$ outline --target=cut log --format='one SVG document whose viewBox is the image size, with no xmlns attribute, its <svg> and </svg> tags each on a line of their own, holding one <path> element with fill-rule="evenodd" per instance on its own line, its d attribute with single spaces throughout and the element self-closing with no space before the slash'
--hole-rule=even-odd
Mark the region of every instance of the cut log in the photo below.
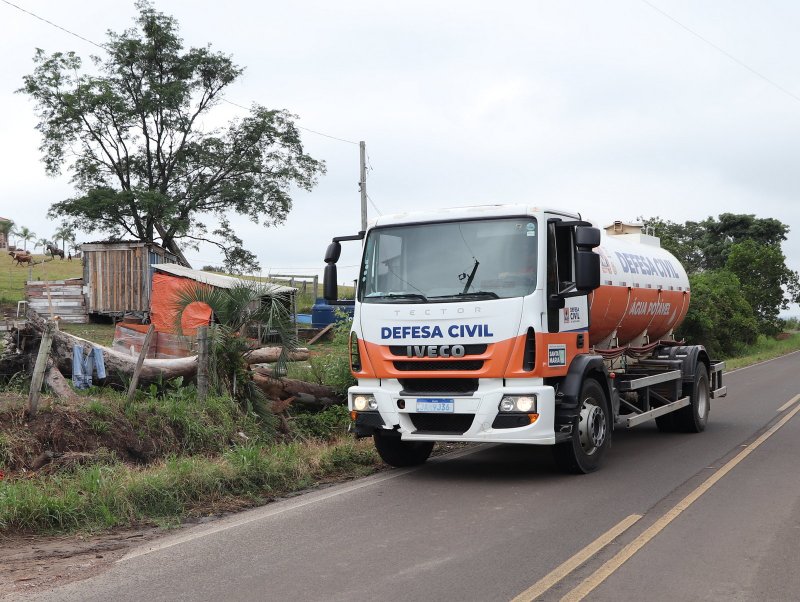
<svg viewBox="0 0 800 602">
<path fill-rule="evenodd" d="M 48 363 L 48 367 L 45 378 L 45 383 L 54 395 L 69 402 L 79 401 L 79 397 L 70 386 L 68 382 L 58 368 L 54 364 L 51 358 Z"/>
<path fill-rule="evenodd" d="M 293 397 L 292 405 L 301 405 L 321 408 L 344 403 L 345 399 L 334 391 L 331 387 L 292 379 L 282 378 L 278 379 L 271 376 L 263 370 L 256 369 L 253 373 L 253 381 L 265 394 L 270 399 L 283 400 Z"/>
<path fill-rule="evenodd" d="M 273 363 L 278 361 L 281 351 L 281 347 L 263 347 L 254 350 L 246 355 L 246 360 L 249 365 L 264 363 Z M 307 348 L 298 348 L 288 354 L 288 361 L 307 361 L 309 358 L 309 352 Z"/>
</svg>

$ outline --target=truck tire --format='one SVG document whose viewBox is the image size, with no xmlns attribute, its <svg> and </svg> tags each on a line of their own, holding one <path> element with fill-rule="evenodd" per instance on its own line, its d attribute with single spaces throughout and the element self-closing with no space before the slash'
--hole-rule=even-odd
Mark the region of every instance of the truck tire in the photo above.
<svg viewBox="0 0 800 602">
<path fill-rule="evenodd" d="M 599 383 L 593 379 L 587 379 L 582 386 L 580 399 L 581 405 L 580 413 L 573 428 L 570 440 L 554 446 L 554 454 L 556 462 L 563 471 L 575 474 L 584 474 L 592 472 L 599 468 L 603 457 L 609 445 L 610 437 L 611 421 L 605 393 Z"/>
<path fill-rule="evenodd" d="M 402 441 L 399 435 L 395 434 L 386 435 L 376 430 L 373 436 L 375 446 L 378 453 L 384 462 L 395 467 L 406 467 L 419 465 L 425 462 L 431 454 L 435 442 L 418 441 L 412 442 Z"/>
<path fill-rule="evenodd" d="M 694 381 L 688 391 L 683 391 L 690 396 L 691 404 L 677 411 L 674 418 L 676 426 L 681 431 L 693 433 L 698 433 L 705 430 L 710 410 L 710 389 L 707 369 L 703 363 L 698 363 L 696 368 Z"/>
</svg>

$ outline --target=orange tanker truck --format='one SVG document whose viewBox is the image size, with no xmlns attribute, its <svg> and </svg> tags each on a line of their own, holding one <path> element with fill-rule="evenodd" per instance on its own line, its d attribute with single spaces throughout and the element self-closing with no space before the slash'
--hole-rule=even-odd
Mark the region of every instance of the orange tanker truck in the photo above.
<svg viewBox="0 0 800 602">
<path fill-rule="evenodd" d="M 616 430 L 655 420 L 661 431 L 702 432 L 707 424 L 711 399 L 725 396 L 722 362 L 712 360 L 702 345 L 684 345 L 672 335 L 687 313 L 692 291 L 685 271 L 675 257 L 660 247 L 658 238 L 643 233 L 640 227 L 617 222 L 601 230 L 574 213 L 523 205 L 495 205 L 383 216 L 357 235 L 335 237 L 326 252 L 325 297 L 332 304 L 355 303 L 350 343 L 351 370 L 358 382 L 347 394 L 356 436 L 372 436 L 380 456 L 392 466 L 409 466 L 426 461 L 436 441 L 498 442 L 552 446 L 558 463 L 569 472 L 586 473 L 598 468 Z M 363 250 L 355 301 L 338 301 L 336 264 L 344 240 L 362 240 Z"/>
</svg>

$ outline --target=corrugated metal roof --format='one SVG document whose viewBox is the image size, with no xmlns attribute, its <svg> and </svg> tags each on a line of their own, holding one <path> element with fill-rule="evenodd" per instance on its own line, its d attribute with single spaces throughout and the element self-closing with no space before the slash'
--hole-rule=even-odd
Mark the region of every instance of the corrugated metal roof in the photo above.
<svg viewBox="0 0 800 602">
<path fill-rule="evenodd" d="M 292 292 L 297 290 L 296 288 L 269 283 L 256 280 L 241 278 L 193 269 L 177 264 L 169 263 L 151 264 L 155 270 L 181 277 L 187 278 L 219 288 L 224 288 L 229 289 L 241 284 L 254 284 L 262 288 L 268 293 L 275 293 Z"/>
</svg>

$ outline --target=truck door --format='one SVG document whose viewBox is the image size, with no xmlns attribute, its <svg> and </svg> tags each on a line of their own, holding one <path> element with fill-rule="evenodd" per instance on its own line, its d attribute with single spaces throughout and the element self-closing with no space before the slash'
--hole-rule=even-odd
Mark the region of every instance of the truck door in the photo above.
<svg viewBox="0 0 800 602">
<path fill-rule="evenodd" d="M 559 225 L 563 218 L 555 216 L 548 216 L 547 225 L 547 298 L 575 291 L 574 265 L 576 249 L 574 241 L 575 226 Z M 564 308 L 553 307 L 548 303 L 548 331 L 552 333 L 583 331 L 588 330 L 589 322 L 587 294 L 564 298 Z"/>
</svg>

